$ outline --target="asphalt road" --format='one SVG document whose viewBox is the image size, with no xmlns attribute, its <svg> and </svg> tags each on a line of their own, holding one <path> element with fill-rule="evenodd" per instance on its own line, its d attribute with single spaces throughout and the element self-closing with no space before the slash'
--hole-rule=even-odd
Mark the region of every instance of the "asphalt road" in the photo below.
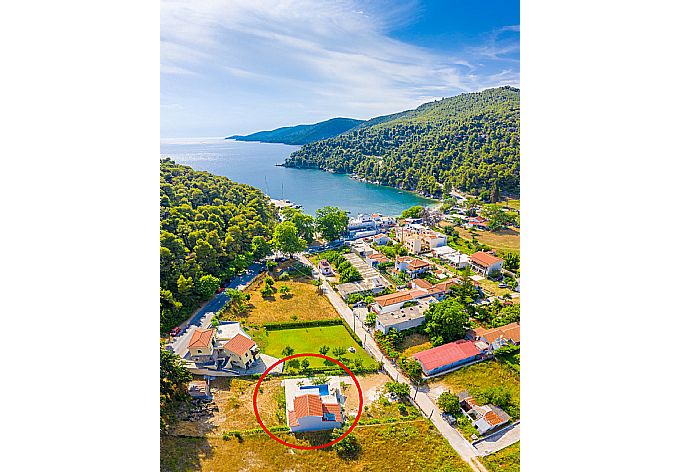
<svg viewBox="0 0 690 472">
<path fill-rule="evenodd" d="M 214 313 L 216 312 L 226 304 L 229 298 L 223 291 L 211 299 L 187 320 L 186 322 L 179 326 L 182 331 L 173 341 L 172 345 L 174 352 L 182 357 L 186 354 L 188 344 L 193 332 L 198 328 L 205 328 L 209 326 Z M 231 288 L 240 289 L 245 286 L 265 268 L 264 263 L 252 263 L 245 274 L 236 277 L 228 284 L 226 288 Z"/>
<path fill-rule="evenodd" d="M 381 352 L 361 320 L 357 319 L 352 311 L 323 276 L 319 273 L 319 277 L 323 282 L 324 292 L 341 316 L 350 326 L 376 360 L 382 361 L 384 369 L 390 377 L 402 383 L 410 385 L 412 393 L 416 389 L 399 370 Z M 441 417 L 438 409 L 427 393 L 420 390 L 415 396 L 414 401 L 425 415 L 432 421 L 439 431 L 447 440 L 451 446 L 470 466 L 476 472 L 487 472 L 485 467 L 477 459 L 477 451 L 456 429 L 451 426 Z M 299 260 L 316 270 L 315 266 L 304 255 L 296 255 Z"/>
</svg>

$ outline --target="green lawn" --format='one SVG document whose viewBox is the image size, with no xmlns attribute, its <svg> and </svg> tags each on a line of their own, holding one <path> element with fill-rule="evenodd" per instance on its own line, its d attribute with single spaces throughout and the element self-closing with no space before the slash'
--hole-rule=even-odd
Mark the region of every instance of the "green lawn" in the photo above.
<svg viewBox="0 0 690 472">
<path fill-rule="evenodd" d="M 489 472 L 519 472 L 520 468 L 520 442 L 516 443 L 488 456 L 480 458 L 481 463 L 482 462 Z"/>
<path fill-rule="evenodd" d="M 282 352 L 288 345 L 292 347 L 295 353 L 319 353 L 319 348 L 324 345 L 329 346 L 330 350 L 327 355 L 333 357 L 332 350 L 337 347 L 347 348 L 351 346 L 357 349 L 355 353 L 347 352 L 344 358 L 351 361 L 358 357 L 362 359 L 365 367 L 373 367 L 376 363 L 354 340 L 344 326 L 340 325 L 291 329 L 266 331 L 259 336 L 257 340 L 260 348 L 267 354 L 274 357 L 283 358 Z M 312 367 L 323 366 L 324 360 L 316 358 L 308 358 Z"/>
</svg>

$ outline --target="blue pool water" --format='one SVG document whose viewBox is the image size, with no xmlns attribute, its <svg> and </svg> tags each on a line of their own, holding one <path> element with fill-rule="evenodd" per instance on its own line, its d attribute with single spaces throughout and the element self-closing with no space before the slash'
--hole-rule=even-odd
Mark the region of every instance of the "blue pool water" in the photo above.
<svg viewBox="0 0 690 472">
<path fill-rule="evenodd" d="M 328 385 L 324 384 L 320 384 L 322 385 L 310 386 L 302 386 L 299 388 L 303 390 L 310 389 L 318 389 L 319 391 L 319 395 L 322 396 L 327 396 L 329 393 L 328 389 Z"/>
</svg>

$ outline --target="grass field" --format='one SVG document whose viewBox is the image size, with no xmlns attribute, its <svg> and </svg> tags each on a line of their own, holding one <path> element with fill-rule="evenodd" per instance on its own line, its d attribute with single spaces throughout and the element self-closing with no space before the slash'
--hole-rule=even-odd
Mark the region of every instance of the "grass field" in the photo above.
<svg viewBox="0 0 690 472">
<path fill-rule="evenodd" d="M 223 431 L 252 429 L 260 427 L 253 412 L 252 399 L 256 380 L 218 378 L 210 383 L 214 397 L 214 401 L 219 410 L 213 417 L 205 421 L 177 421 L 172 430 L 172 434 L 179 435 L 211 435 L 220 436 Z M 278 397 L 283 391 L 279 379 L 268 378 L 262 384 L 260 388 L 261 393 L 256 401 L 262 416 L 262 420 L 266 426 L 271 427 L 285 424 L 283 412 L 278 403 Z"/>
<path fill-rule="evenodd" d="M 484 292 L 488 295 L 492 295 L 502 297 L 507 294 L 514 294 L 518 296 L 512 299 L 515 303 L 519 303 L 519 296 L 519 292 L 514 292 L 508 288 L 498 288 L 498 282 L 491 281 L 485 278 L 478 282 Z"/>
<path fill-rule="evenodd" d="M 403 357 L 408 357 L 419 352 L 429 349 L 433 347 L 429 339 L 428 335 L 424 334 L 415 333 L 405 336 L 401 344 L 400 349 Z"/>
<path fill-rule="evenodd" d="M 427 420 L 419 419 L 414 421 L 388 425 L 369 425 L 357 427 L 353 433 L 361 447 L 358 457 L 350 461 L 342 460 L 332 448 L 306 451 L 292 449 L 281 445 L 264 434 L 245 436 L 240 439 L 233 437 L 228 441 L 216 438 L 188 438 L 165 436 L 160 439 L 160 471 L 189 471 L 193 470 L 234 472 L 251 470 L 280 471 L 318 471 L 331 472 L 340 470 L 373 472 L 390 470 L 432 472 L 468 472 L 472 470 L 455 452 L 445 440 Z M 307 445 L 306 439 L 296 439 L 290 433 L 277 433 L 283 439 Z"/>
<path fill-rule="evenodd" d="M 286 297 L 277 294 L 268 298 L 263 298 L 259 292 L 263 284 L 263 278 L 259 277 L 246 291 L 250 294 L 249 309 L 246 314 L 239 316 L 252 324 L 259 325 L 268 322 L 284 322 L 293 320 L 293 315 L 297 315 L 297 321 L 338 318 L 338 314 L 326 297 L 316 293 L 316 287 L 310 283 L 310 279 L 304 278 L 281 281 L 276 280 L 275 285 L 276 289 L 285 284 L 290 288 L 290 294 Z"/>
<path fill-rule="evenodd" d="M 509 229 L 492 232 L 493 231 L 476 231 L 475 235 L 478 242 L 489 246 L 495 249 L 501 249 L 519 253 L 520 249 L 520 234 L 519 230 Z M 471 241 L 473 236 L 469 231 L 461 227 L 457 226 L 455 228 L 457 232 L 461 237 Z"/>
<path fill-rule="evenodd" d="M 351 361 L 356 358 L 361 358 L 365 367 L 373 367 L 376 363 L 354 340 L 344 326 L 340 325 L 327 326 L 267 331 L 263 330 L 256 330 L 250 333 L 265 354 L 280 358 L 283 357 L 282 352 L 288 345 L 294 349 L 294 353 L 319 353 L 319 348 L 324 345 L 331 347 L 328 355 L 333 356 L 332 352 L 335 347 L 341 347 L 346 349 L 351 346 L 357 349 L 355 353 L 347 352 L 344 358 Z M 324 360 L 316 358 L 308 358 L 312 367 L 324 366 Z"/>
<path fill-rule="evenodd" d="M 489 472 L 520 472 L 520 443 L 518 442 L 495 453 L 479 459 Z"/>
<path fill-rule="evenodd" d="M 520 384 L 519 375 L 515 372 L 507 365 L 496 360 L 488 360 L 455 371 L 435 380 L 430 383 L 430 388 L 441 386 L 445 389 L 457 394 L 466 389 L 471 395 L 475 396 L 484 389 L 491 387 L 501 386 L 507 389 L 511 395 L 512 412 L 513 419 L 519 418 L 520 395 Z"/>
</svg>

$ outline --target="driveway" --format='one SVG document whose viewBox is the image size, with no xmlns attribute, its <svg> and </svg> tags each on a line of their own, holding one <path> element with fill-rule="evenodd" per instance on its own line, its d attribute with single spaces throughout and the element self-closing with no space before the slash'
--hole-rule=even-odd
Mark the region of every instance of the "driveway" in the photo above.
<svg viewBox="0 0 690 472">
<path fill-rule="evenodd" d="M 478 450 L 478 455 L 483 456 L 489 455 L 513 444 L 520 440 L 520 422 L 511 425 L 476 442 L 472 444 Z"/>
<path fill-rule="evenodd" d="M 182 357 L 187 354 L 187 348 L 193 332 L 198 328 L 206 328 L 209 326 L 214 313 L 221 309 L 227 302 L 230 298 L 223 292 L 215 296 L 190 317 L 186 322 L 179 326 L 182 330 L 181 334 L 176 337 L 172 342 L 172 346 L 175 353 Z M 266 267 L 261 263 L 252 263 L 245 274 L 236 277 L 226 286 L 229 288 L 242 289 L 258 275 Z"/>
</svg>

